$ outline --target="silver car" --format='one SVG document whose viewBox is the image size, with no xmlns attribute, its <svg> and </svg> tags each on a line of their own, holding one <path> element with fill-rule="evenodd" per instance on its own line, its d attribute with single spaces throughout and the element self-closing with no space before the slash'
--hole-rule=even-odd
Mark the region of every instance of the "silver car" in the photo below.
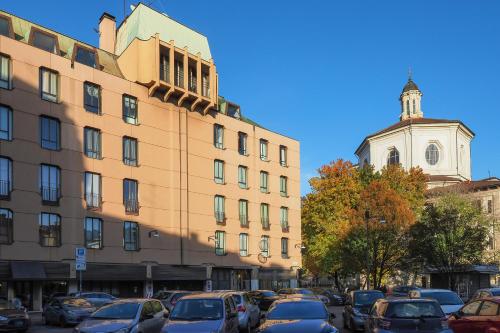
<svg viewBox="0 0 500 333">
<path fill-rule="evenodd" d="M 230 292 L 236 304 L 238 315 L 239 323 L 239 327 L 240 331 L 250 333 L 252 329 L 258 326 L 260 321 L 260 310 L 256 302 L 249 296 L 247 292 Z"/>
<path fill-rule="evenodd" d="M 102 292 L 79 292 L 70 294 L 72 296 L 81 298 L 85 299 L 94 306 L 98 308 L 104 305 L 106 305 L 112 303 L 117 299 L 113 296 L 109 294 Z"/>
</svg>

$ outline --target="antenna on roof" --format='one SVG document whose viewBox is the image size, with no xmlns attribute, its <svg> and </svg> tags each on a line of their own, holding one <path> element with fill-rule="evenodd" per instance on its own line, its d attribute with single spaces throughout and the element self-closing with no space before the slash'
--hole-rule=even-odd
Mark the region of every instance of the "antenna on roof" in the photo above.
<svg viewBox="0 0 500 333">
<path fill-rule="evenodd" d="M 412 70 L 410 65 L 408 68 L 408 81 L 411 81 L 412 79 Z"/>
</svg>

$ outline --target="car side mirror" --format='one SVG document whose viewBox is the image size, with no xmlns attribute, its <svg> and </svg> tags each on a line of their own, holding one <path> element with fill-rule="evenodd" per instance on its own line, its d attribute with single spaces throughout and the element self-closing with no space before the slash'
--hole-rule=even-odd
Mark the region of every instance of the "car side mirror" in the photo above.
<svg viewBox="0 0 500 333">
<path fill-rule="evenodd" d="M 168 319 L 170 315 L 170 312 L 168 310 L 164 310 L 166 311 L 163 311 L 163 317 L 166 319 Z"/>
</svg>

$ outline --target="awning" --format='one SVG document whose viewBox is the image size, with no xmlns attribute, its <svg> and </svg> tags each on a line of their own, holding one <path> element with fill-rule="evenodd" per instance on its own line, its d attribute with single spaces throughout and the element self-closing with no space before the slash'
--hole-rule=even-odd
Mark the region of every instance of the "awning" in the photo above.
<svg viewBox="0 0 500 333">
<path fill-rule="evenodd" d="M 83 271 L 83 280 L 90 280 L 113 281 L 141 281 L 146 280 L 146 266 L 138 264 L 102 264 L 88 263 L 85 271 Z"/>
<path fill-rule="evenodd" d="M 20 261 L 18 262 L 14 261 L 10 263 L 12 279 L 17 280 L 42 280 L 47 278 L 45 270 L 43 264 L 40 262 L 34 262 Z"/>
<path fill-rule="evenodd" d="M 167 265 L 158 265 L 152 267 L 152 274 L 153 280 L 169 281 L 174 280 L 206 280 L 206 268 L 204 267 L 177 266 Z"/>
</svg>

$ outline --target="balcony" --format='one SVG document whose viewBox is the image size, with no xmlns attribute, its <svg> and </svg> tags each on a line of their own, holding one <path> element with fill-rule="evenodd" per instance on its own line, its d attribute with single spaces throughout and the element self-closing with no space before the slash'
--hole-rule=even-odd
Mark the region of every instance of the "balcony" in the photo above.
<svg viewBox="0 0 500 333">
<path fill-rule="evenodd" d="M 225 212 L 216 211 L 214 215 L 217 224 L 225 224 Z"/>
<path fill-rule="evenodd" d="M 282 232 L 289 232 L 289 226 L 288 221 L 283 221 L 282 220 L 281 225 Z"/>
<path fill-rule="evenodd" d="M 139 213 L 139 209 L 140 207 L 138 201 L 135 199 L 131 199 L 129 200 L 125 200 L 124 204 L 125 206 L 125 212 L 128 214 L 137 214 Z"/>
<path fill-rule="evenodd" d="M 261 217 L 261 221 L 262 227 L 264 230 L 269 230 L 270 228 L 269 218 L 265 217 Z"/>
<path fill-rule="evenodd" d="M 10 198 L 11 188 L 11 182 L 7 180 L 0 180 L 0 199 L 8 199 Z"/>
<path fill-rule="evenodd" d="M 249 227 L 249 223 L 247 215 L 240 215 L 239 218 L 240 222 L 240 226 L 243 227 L 247 228 Z"/>
<path fill-rule="evenodd" d="M 102 199 L 100 194 L 92 193 L 87 193 L 86 195 L 85 193 L 85 198 L 87 209 L 100 209 L 102 204 Z"/>
<path fill-rule="evenodd" d="M 46 186 L 42 186 L 41 189 L 42 203 L 45 205 L 58 205 L 59 203 L 60 196 L 60 192 L 59 188 L 55 187 Z"/>
</svg>

